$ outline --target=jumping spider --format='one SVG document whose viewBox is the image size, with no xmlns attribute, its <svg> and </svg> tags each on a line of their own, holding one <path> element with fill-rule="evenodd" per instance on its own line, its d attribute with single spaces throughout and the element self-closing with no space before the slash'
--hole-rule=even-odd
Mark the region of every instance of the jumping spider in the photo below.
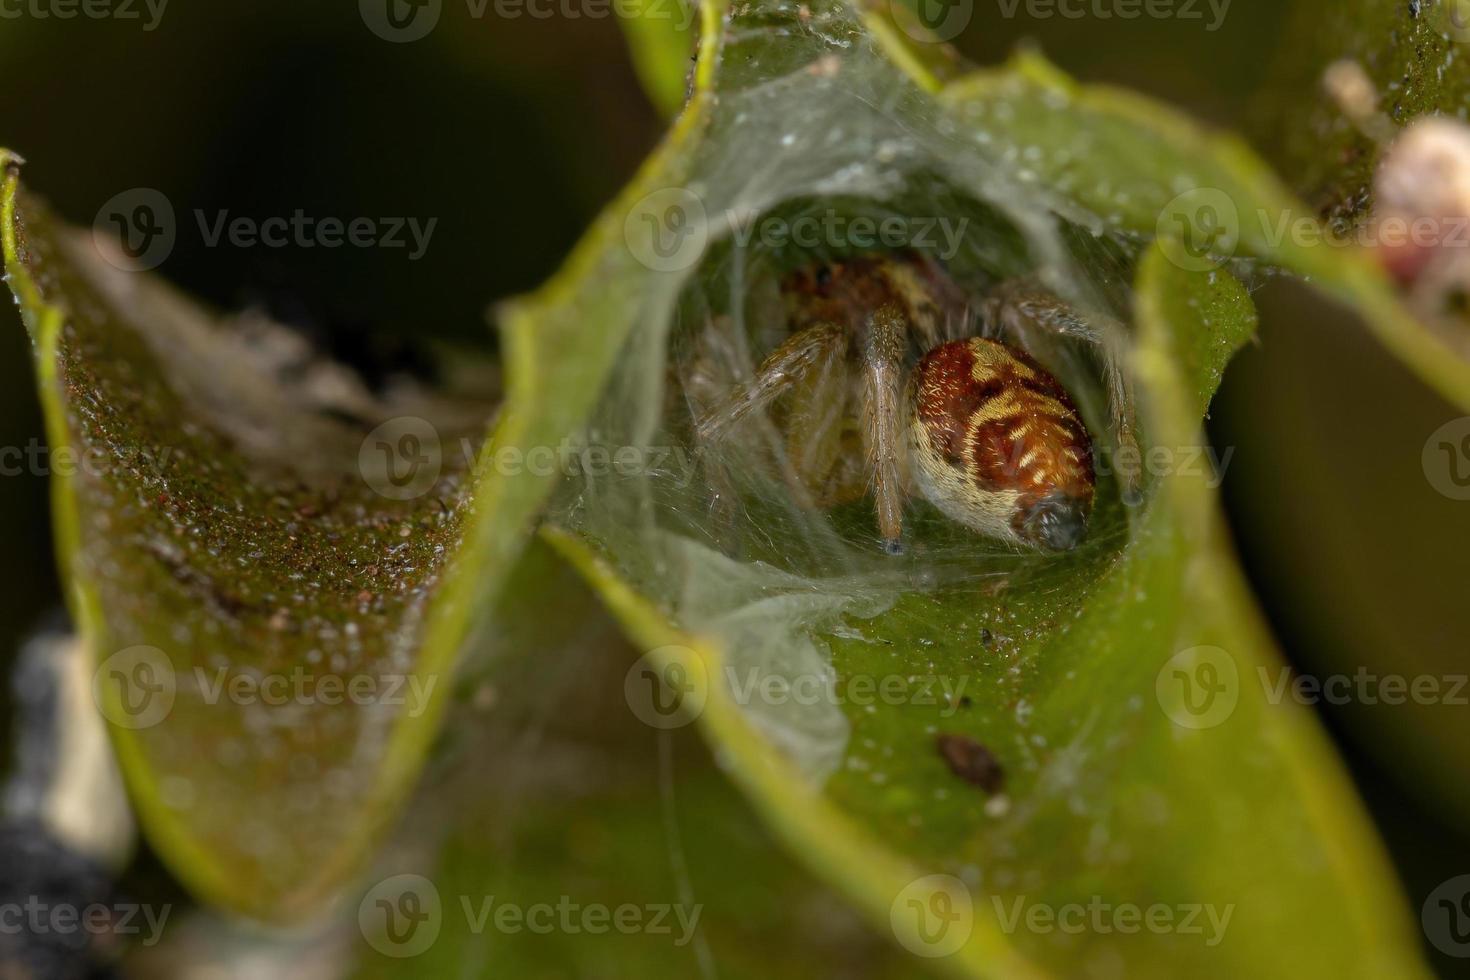
<svg viewBox="0 0 1470 980">
<path fill-rule="evenodd" d="M 783 477 L 802 503 L 824 509 L 873 494 L 881 540 L 889 554 L 901 553 L 903 501 L 917 491 L 953 521 L 1012 545 L 1049 551 L 1070 551 L 1084 538 L 1096 489 L 1090 437 L 1067 390 L 1024 350 L 1040 331 L 1085 341 L 1100 350 L 1119 444 L 1132 442 L 1130 397 L 1107 331 L 1122 327 L 1106 318 L 1087 319 L 1027 279 L 1004 281 L 972 309 L 968 297 L 937 262 L 914 252 L 811 264 L 788 275 L 781 284 L 789 335 L 763 358 L 751 379 L 704 398 L 687 375 L 685 385 L 695 409 L 694 435 L 703 449 L 727 439 L 742 421 L 765 412 L 780 434 Z"/>
</svg>

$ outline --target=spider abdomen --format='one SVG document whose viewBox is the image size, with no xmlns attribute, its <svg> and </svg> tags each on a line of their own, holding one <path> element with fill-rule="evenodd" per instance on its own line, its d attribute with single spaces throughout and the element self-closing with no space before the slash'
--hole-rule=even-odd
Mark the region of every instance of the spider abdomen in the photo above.
<svg viewBox="0 0 1470 980">
<path fill-rule="evenodd" d="M 927 353 L 915 369 L 910 386 L 910 466 L 919 490 L 946 515 L 986 535 L 1048 550 L 1069 550 L 1081 540 L 1090 513 L 1095 483 L 1089 435 L 1068 393 L 1055 378 L 1026 354 L 984 337 L 941 344 Z"/>
</svg>

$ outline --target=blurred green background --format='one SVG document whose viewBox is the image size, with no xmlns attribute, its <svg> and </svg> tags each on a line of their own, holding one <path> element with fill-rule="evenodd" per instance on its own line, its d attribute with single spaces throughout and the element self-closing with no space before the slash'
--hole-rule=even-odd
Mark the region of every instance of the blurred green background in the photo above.
<svg viewBox="0 0 1470 980">
<path fill-rule="evenodd" d="M 262 0 L 248 5 L 170 3 L 156 31 L 113 20 L 0 19 L 6 97 L 0 105 L 0 142 L 27 157 L 26 181 L 67 219 L 85 226 L 112 195 L 140 185 L 164 191 L 180 216 L 180 242 L 160 272 L 220 308 L 260 306 L 374 376 L 389 368 L 427 369 L 426 344 L 437 339 L 492 347 L 486 312 L 491 301 L 529 289 L 554 270 L 582 230 L 656 142 L 664 126 L 633 76 L 619 28 L 611 17 L 475 18 L 453 2 L 430 38 L 411 44 L 387 44 L 366 29 L 353 4 L 318 0 Z M 1294 284 L 1263 277 L 1256 295 L 1263 314 L 1260 342 L 1237 358 L 1213 410 L 1209 431 L 1218 446 L 1233 448 L 1223 493 L 1243 563 L 1289 658 L 1307 673 L 1447 674 L 1468 671 L 1460 615 L 1470 571 L 1470 505 L 1441 496 L 1425 477 L 1419 454 L 1431 431 L 1460 414 L 1423 389 L 1351 320 Z M 1286 106 L 1321 99 L 1310 80 L 1289 3 L 1237 0 L 1217 32 L 1204 21 L 1004 18 L 991 0 L 955 42 L 974 61 L 993 64 L 1026 39 L 1081 79 L 1128 85 L 1243 132 L 1292 179 L 1273 133 Z M 1417 902 L 1444 878 L 1470 870 L 1470 744 L 1464 706 L 1323 707 Z M 292 213 L 438 218 L 429 250 L 416 262 L 399 250 L 207 248 L 187 216 L 197 209 L 260 217 Z M 11 545 L 1 553 L 0 642 L 10 651 L 60 599 L 50 547 L 44 475 L 0 476 L 0 531 Z M 0 335 L 0 447 L 43 439 L 25 333 L 8 305 Z"/>
</svg>

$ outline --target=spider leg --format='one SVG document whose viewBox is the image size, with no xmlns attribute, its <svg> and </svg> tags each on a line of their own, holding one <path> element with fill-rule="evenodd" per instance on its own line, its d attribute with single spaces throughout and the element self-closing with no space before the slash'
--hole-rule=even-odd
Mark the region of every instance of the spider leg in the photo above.
<svg viewBox="0 0 1470 980">
<path fill-rule="evenodd" d="M 829 507 L 841 493 L 840 463 L 844 448 L 844 424 L 848 416 L 850 385 L 846 362 L 848 346 L 846 334 L 840 331 L 828 354 L 792 384 L 786 426 L 786 453 L 791 466 L 804 485 L 815 493 L 817 507 Z"/>
<path fill-rule="evenodd" d="M 1079 340 L 1095 348 L 1102 363 L 1104 380 L 1108 393 L 1110 420 L 1119 450 L 1138 454 L 1133 385 L 1124 369 L 1126 328 L 1119 320 L 1104 314 L 1089 313 L 1086 317 L 1032 280 L 1019 279 L 1002 283 L 985 299 L 981 318 L 992 329 L 1019 339 L 1027 338 L 1035 328 L 1042 328 L 1054 334 Z M 1119 467 L 1125 495 L 1137 495 L 1138 473 Z"/>
<path fill-rule="evenodd" d="M 799 507 L 812 510 L 821 504 L 817 498 L 835 465 L 835 456 L 840 450 L 841 412 L 846 406 L 845 390 L 840 383 L 847 346 L 847 332 L 834 324 L 822 323 L 794 333 L 763 360 L 749 382 L 739 385 L 698 417 L 694 435 L 702 444 L 723 440 L 733 426 L 754 415 L 777 471 Z M 771 422 L 760 414 L 783 396 L 794 396 L 792 414 L 784 441 Z M 720 456 L 714 452 L 705 458 L 708 462 Z"/>
<path fill-rule="evenodd" d="M 696 423 L 696 434 L 703 440 L 720 439 L 733 426 L 757 410 L 765 410 L 817 365 L 829 360 L 832 352 L 845 349 L 845 341 L 842 329 L 832 324 L 819 324 L 793 334 L 762 361 L 751 381 L 739 386 L 729 395 L 700 416 Z"/>
<path fill-rule="evenodd" d="M 907 321 L 900 306 L 890 303 L 879 308 L 871 317 L 863 354 L 863 404 L 864 436 L 873 484 L 878 524 L 886 550 L 895 554 L 901 552 L 902 508 L 904 492 L 903 389 L 903 362 L 907 344 Z"/>
</svg>

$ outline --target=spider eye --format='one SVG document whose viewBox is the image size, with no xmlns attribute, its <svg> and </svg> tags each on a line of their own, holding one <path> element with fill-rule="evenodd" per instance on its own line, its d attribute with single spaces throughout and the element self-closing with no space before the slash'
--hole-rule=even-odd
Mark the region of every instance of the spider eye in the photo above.
<svg viewBox="0 0 1470 980">
<path fill-rule="evenodd" d="M 816 285 L 820 288 L 824 288 L 831 284 L 832 277 L 831 268 L 825 265 L 820 265 L 815 272 L 815 279 Z"/>
</svg>

